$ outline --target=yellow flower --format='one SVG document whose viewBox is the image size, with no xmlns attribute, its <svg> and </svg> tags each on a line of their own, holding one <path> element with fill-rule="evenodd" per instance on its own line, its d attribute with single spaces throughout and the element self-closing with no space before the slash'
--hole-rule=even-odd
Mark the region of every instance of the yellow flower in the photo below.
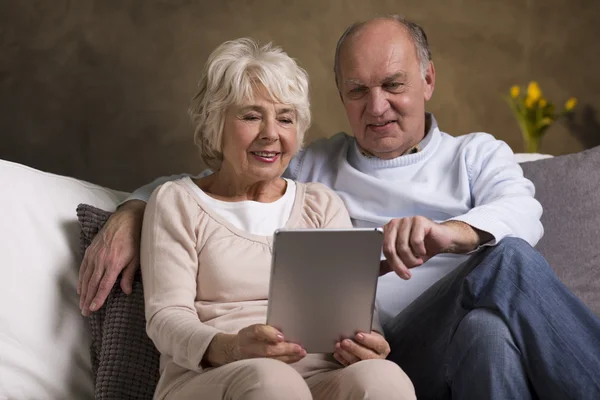
<svg viewBox="0 0 600 400">
<path fill-rule="evenodd" d="M 540 88 L 537 82 L 533 81 L 529 83 L 527 91 L 527 95 L 528 99 L 531 99 L 531 102 L 535 103 L 536 102 L 542 97 L 542 93 Z"/>
<path fill-rule="evenodd" d="M 525 104 L 526 108 L 533 109 L 535 106 L 536 100 L 530 97 L 527 97 L 525 100 Z"/>
<path fill-rule="evenodd" d="M 577 103 L 577 99 L 573 97 L 572 97 L 568 99 L 565 104 L 565 110 L 568 111 L 569 111 L 573 110 Z"/>
<path fill-rule="evenodd" d="M 517 85 L 515 85 L 511 87 L 510 92 L 512 98 L 515 99 L 519 96 L 520 92 L 520 87 Z"/>
<path fill-rule="evenodd" d="M 540 126 L 547 126 L 553 123 L 553 119 L 549 117 L 543 117 L 540 122 Z"/>
<path fill-rule="evenodd" d="M 542 97 L 539 101 L 539 107 L 542 108 L 546 107 L 547 103 L 547 100 L 543 98 Z"/>
</svg>

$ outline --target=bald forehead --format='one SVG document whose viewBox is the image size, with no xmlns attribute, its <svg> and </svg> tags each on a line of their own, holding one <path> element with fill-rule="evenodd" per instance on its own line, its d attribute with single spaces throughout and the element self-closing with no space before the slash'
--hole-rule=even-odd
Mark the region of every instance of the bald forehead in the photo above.
<svg viewBox="0 0 600 400">
<path fill-rule="evenodd" d="M 353 75 L 353 71 L 358 69 L 363 73 L 370 73 L 365 68 L 371 70 L 375 67 L 390 70 L 389 73 L 404 72 L 413 65 L 418 66 L 416 50 L 415 46 L 407 28 L 395 21 L 387 19 L 380 19 L 367 22 L 358 28 L 347 37 L 340 49 L 339 60 L 339 70 L 342 80 L 355 77 L 346 74 Z M 395 71 L 395 65 L 402 65 L 402 71 Z"/>
<path fill-rule="evenodd" d="M 390 19 L 377 19 L 367 22 L 359 27 L 353 32 L 347 36 L 340 50 L 341 53 L 349 51 L 352 52 L 353 47 L 364 45 L 368 46 L 373 45 L 380 45 L 384 43 L 403 43 L 408 42 L 412 45 L 412 40 L 406 27 L 395 21 Z"/>
</svg>

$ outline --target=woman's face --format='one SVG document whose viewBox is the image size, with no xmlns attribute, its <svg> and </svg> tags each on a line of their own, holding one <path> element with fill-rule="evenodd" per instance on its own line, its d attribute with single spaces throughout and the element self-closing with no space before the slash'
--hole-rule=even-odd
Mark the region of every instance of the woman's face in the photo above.
<svg viewBox="0 0 600 400">
<path fill-rule="evenodd" d="M 281 177 L 298 148 L 297 137 L 297 118 L 295 110 L 290 106 L 274 102 L 269 96 L 266 89 L 262 88 L 256 91 L 253 101 L 229 107 L 225 114 L 222 145 L 223 161 L 220 172 L 232 173 L 250 183 L 273 180 Z"/>
</svg>

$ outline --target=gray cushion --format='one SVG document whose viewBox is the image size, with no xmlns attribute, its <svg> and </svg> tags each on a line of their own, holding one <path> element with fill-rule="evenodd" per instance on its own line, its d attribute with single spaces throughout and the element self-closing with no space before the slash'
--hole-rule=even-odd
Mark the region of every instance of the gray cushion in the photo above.
<svg viewBox="0 0 600 400">
<path fill-rule="evenodd" d="M 129 399 L 134 400 L 151 400 L 159 377 L 159 353 L 146 333 L 145 326 L 144 297 L 141 276 L 138 270 L 133 283 L 133 292 L 127 295 L 120 289 L 119 279 L 115 284 L 103 307 L 89 317 L 92 337 L 91 350 L 92 370 L 95 387 L 95 400 Z M 81 203 L 77 208 L 77 214 L 81 229 L 80 242 L 82 255 L 112 213 Z"/>
<path fill-rule="evenodd" d="M 524 175 L 534 183 L 536 188 L 536 197 L 543 207 L 542 222 L 546 233 L 535 248 L 546 258 L 558 276 L 596 315 L 600 317 L 600 146 L 582 152 L 530 162 L 521 163 Z"/>
</svg>

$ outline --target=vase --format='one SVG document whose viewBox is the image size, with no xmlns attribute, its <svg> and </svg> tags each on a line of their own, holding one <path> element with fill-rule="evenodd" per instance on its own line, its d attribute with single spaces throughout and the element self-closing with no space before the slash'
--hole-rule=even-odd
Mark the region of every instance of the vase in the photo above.
<svg viewBox="0 0 600 400">
<path fill-rule="evenodd" d="M 524 151 L 527 153 L 539 153 L 539 150 L 541 138 L 540 136 L 535 136 L 524 132 L 523 135 L 524 143 L 525 147 Z"/>
</svg>

